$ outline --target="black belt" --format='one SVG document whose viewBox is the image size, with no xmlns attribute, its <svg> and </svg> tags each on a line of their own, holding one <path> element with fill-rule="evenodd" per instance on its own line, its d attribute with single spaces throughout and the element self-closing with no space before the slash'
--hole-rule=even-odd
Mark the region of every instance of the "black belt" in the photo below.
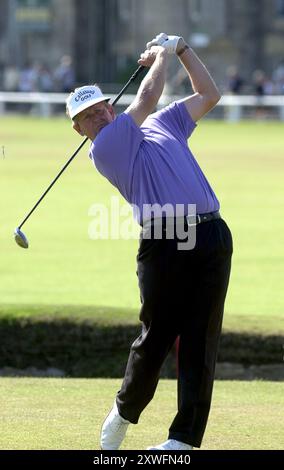
<svg viewBox="0 0 284 470">
<path fill-rule="evenodd" d="M 197 225 L 201 223 L 207 222 L 221 218 L 221 215 L 219 211 L 214 211 L 216 212 L 212 212 L 200 214 L 189 215 L 182 217 L 179 216 L 175 217 L 167 217 L 155 218 L 148 220 L 143 223 L 143 228 L 146 229 L 151 227 L 155 225 L 163 225 L 165 224 L 176 225 L 180 223 L 185 223 L 185 225 L 192 226 Z"/>
<path fill-rule="evenodd" d="M 219 211 L 217 211 L 213 212 L 205 213 L 203 214 L 189 215 L 185 217 L 188 225 L 190 226 L 193 225 L 197 225 L 201 223 L 207 222 L 221 218 L 221 215 Z"/>
</svg>

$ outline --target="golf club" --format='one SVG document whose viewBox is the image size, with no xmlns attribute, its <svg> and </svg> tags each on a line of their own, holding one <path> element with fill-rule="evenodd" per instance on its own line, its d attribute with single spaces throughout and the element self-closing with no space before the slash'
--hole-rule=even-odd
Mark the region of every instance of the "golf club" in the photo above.
<svg viewBox="0 0 284 470">
<path fill-rule="evenodd" d="M 57 175 L 37 202 L 18 227 L 14 231 L 14 237 L 16 242 L 20 247 L 24 248 L 28 248 L 29 244 L 27 239 L 25 235 L 21 230 L 22 227 L 29 218 L 40 203 L 55 183 L 71 162 L 88 140 L 87 136 L 82 142 Z M 115 105 L 128 87 L 145 68 L 145 67 L 140 65 L 130 78 L 117 96 L 111 104 Z"/>
</svg>

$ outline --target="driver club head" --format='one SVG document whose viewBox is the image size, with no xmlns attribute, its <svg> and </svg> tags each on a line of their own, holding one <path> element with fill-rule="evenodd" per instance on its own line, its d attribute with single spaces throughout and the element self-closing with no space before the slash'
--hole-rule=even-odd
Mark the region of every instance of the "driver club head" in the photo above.
<svg viewBox="0 0 284 470">
<path fill-rule="evenodd" d="M 28 241 L 26 237 L 22 231 L 18 228 L 17 227 L 14 231 L 14 237 L 17 244 L 21 247 L 27 249 L 29 245 Z"/>
</svg>

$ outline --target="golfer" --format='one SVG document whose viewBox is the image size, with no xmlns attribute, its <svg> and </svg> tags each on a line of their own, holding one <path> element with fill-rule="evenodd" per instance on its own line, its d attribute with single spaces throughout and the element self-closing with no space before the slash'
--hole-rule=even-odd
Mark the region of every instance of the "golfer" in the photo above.
<svg viewBox="0 0 284 470">
<path fill-rule="evenodd" d="M 122 385 L 116 396 L 113 407 L 102 426 L 100 443 L 103 450 L 114 450 L 120 447 L 130 423 L 137 424 L 142 412 L 153 397 L 158 383 L 161 366 L 179 336 L 178 365 L 177 410 L 169 429 L 167 440 L 161 444 L 153 443 L 150 449 L 171 450 L 187 450 L 201 446 L 210 408 L 217 351 L 221 329 L 224 305 L 230 274 L 232 247 L 232 238 L 229 228 L 220 215 L 218 199 L 189 148 L 187 143 L 199 120 L 216 105 L 221 97 L 215 84 L 204 65 L 182 38 L 161 33 L 148 44 L 137 63 L 149 68 L 133 102 L 126 111 L 116 117 L 113 108 L 97 86 L 87 86 L 77 89 L 67 98 L 67 112 L 73 122 L 74 129 L 91 140 L 90 156 L 99 172 L 109 180 L 135 209 L 135 215 L 142 227 L 137 260 L 137 270 L 141 301 L 140 319 L 142 323 L 141 335 L 132 344 Z M 194 93 L 154 113 L 164 87 L 170 56 L 177 56 L 186 71 Z M 188 232 L 195 245 L 183 250 L 177 228 L 179 224 Z M 187 208 L 196 207 L 196 216 L 192 216 Z M 173 210 L 164 216 L 164 207 L 169 207 Z M 153 214 L 149 207 L 162 208 Z M 168 237 L 169 232 L 174 225 L 174 236 Z M 155 227 L 159 227 L 159 237 L 155 236 Z"/>
</svg>

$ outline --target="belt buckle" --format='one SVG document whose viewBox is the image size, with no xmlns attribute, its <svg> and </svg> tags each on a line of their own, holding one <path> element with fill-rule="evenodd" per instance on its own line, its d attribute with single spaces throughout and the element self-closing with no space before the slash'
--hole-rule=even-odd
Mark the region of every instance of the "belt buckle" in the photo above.
<svg viewBox="0 0 284 470">
<path fill-rule="evenodd" d="M 186 216 L 187 224 L 189 226 L 194 226 L 200 223 L 201 221 L 201 216 L 198 214 L 191 214 Z M 194 216 L 195 220 L 194 223 L 190 223 L 190 218 L 193 218 Z"/>
</svg>

